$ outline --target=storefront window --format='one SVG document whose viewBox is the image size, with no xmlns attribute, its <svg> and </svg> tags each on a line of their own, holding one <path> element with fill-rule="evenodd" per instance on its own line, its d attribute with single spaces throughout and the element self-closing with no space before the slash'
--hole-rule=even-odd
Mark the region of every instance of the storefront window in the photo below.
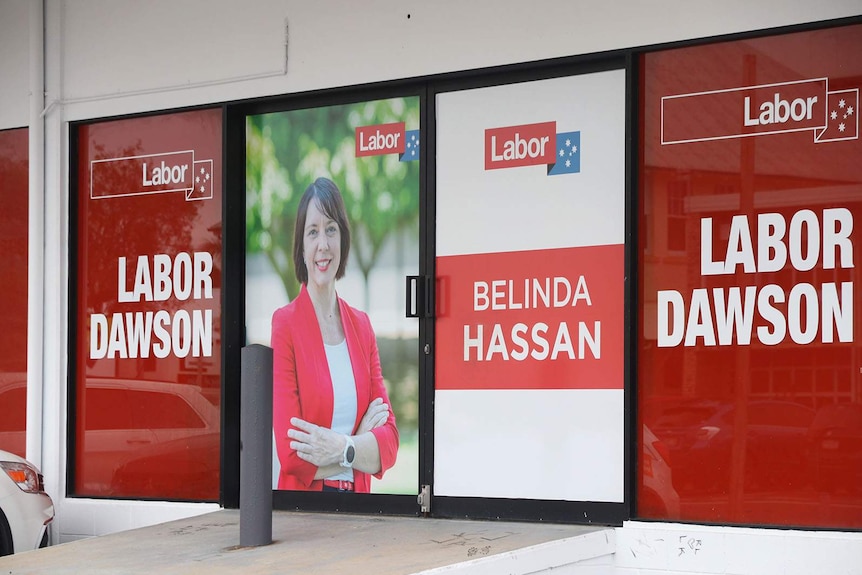
<svg viewBox="0 0 862 575">
<path fill-rule="evenodd" d="M 858 269 L 862 247 L 862 170 L 858 115 L 862 63 L 851 55 L 862 52 L 862 25 L 649 53 L 642 57 L 642 155 L 639 174 L 640 208 L 638 398 L 643 453 L 638 482 L 638 515 L 645 518 L 747 524 L 857 528 L 862 525 L 862 310 Z"/>
<path fill-rule="evenodd" d="M 4 321 L 4 327 L 0 332 L 0 449 L 25 457 L 27 363 L 28 253 L 28 129 L 19 129 L 0 131 L 0 219 L 0 289 L 0 316 Z"/>
<path fill-rule="evenodd" d="M 75 363 L 73 494 L 86 496 L 133 497 L 179 500 L 217 500 L 219 494 L 220 450 L 221 170 L 221 110 L 208 110 L 83 125 L 77 128 L 78 159 L 76 240 L 76 295 L 74 299 Z"/>
<path fill-rule="evenodd" d="M 566 520 L 592 522 L 594 513 L 605 513 L 604 522 L 621 513 L 625 499 L 624 359 L 625 355 L 625 71 L 611 70 L 442 93 L 436 96 L 435 301 L 434 496 L 556 501 L 561 506 L 589 502 L 589 511 L 577 509 Z"/>
</svg>

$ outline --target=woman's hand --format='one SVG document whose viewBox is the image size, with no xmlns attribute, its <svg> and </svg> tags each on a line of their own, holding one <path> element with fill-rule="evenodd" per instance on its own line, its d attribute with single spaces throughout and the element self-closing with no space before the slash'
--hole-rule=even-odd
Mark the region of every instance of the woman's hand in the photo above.
<svg viewBox="0 0 862 575">
<path fill-rule="evenodd" d="M 295 429 L 288 429 L 288 436 L 291 440 L 290 447 L 295 450 L 299 458 L 318 467 L 323 467 L 340 463 L 346 444 L 346 437 L 328 428 L 322 427 L 295 417 L 291 419 L 291 424 Z"/>
<path fill-rule="evenodd" d="M 369 405 L 357 429 L 356 436 L 369 431 L 385 424 L 389 416 L 389 406 L 383 402 L 383 398 L 375 398 Z"/>
</svg>

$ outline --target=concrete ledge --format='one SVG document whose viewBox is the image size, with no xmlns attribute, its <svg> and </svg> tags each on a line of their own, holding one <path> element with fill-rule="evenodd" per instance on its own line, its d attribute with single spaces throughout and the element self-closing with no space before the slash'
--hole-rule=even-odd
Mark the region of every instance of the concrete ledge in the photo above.
<svg viewBox="0 0 862 575">
<path fill-rule="evenodd" d="M 239 548 L 239 510 L 221 510 L 216 512 L 144 528 L 67 543 L 0 559 L 0 572 L 14 575 L 87 573 L 112 575 L 163 574 L 191 575 L 303 573 L 340 574 L 373 573 L 377 575 L 445 574 L 470 575 L 500 574 L 522 575 L 551 570 L 581 561 L 612 554 L 615 549 L 615 534 L 613 528 L 523 523 L 282 512 L 273 513 L 273 544 L 261 547 Z"/>
<path fill-rule="evenodd" d="M 599 557 L 613 555 L 615 548 L 615 532 L 612 528 L 600 529 L 566 538 L 504 552 L 477 559 L 466 561 L 422 571 L 421 575 L 455 574 L 462 575 L 497 575 L 501 574 L 518 575 L 534 574 L 554 571 Z"/>
</svg>

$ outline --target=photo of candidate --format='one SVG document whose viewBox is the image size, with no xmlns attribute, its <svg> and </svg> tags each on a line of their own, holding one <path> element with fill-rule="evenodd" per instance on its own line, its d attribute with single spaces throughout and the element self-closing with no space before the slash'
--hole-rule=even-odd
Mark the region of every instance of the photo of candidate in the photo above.
<svg viewBox="0 0 862 575">
<path fill-rule="evenodd" d="M 370 492 L 371 475 L 379 479 L 395 463 L 399 444 L 399 433 L 383 379 L 376 338 L 367 314 L 350 306 L 336 293 L 336 281 L 344 276 L 350 249 L 350 228 L 343 199 L 336 184 L 327 178 L 317 178 L 305 191 L 298 206 L 293 241 L 293 260 L 296 276 L 301 284 L 299 295 L 291 302 L 273 313 L 271 329 L 271 346 L 273 350 L 273 421 L 275 444 L 280 466 L 277 488 L 283 490 Z"/>
</svg>

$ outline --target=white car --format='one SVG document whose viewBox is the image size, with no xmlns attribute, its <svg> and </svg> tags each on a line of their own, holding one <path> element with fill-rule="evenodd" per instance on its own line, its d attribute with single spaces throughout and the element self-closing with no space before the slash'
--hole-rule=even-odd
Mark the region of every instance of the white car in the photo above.
<svg viewBox="0 0 862 575">
<path fill-rule="evenodd" d="M 48 542 L 48 527 L 54 516 L 53 500 L 44 491 L 42 477 L 37 468 L 23 458 L 8 452 L 0 450 L 0 556 L 47 546 Z"/>
<path fill-rule="evenodd" d="M 82 458 L 78 465 L 76 487 L 79 495 L 90 496 L 167 497 L 176 487 L 194 489 L 191 485 L 182 486 L 183 476 L 209 474 L 214 464 L 216 475 L 209 475 L 211 496 L 218 498 L 219 432 L 219 410 L 205 397 L 197 386 L 156 381 L 106 378 L 87 378 L 84 398 L 87 406 L 83 442 L 78 448 Z M 209 458 L 207 469 L 189 463 L 199 458 Z M 177 498 L 194 497 L 184 492 L 174 494 Z"/>
<path fill-rule="evenodd" d="M 672 519 L 679 517 L 680 509 L 680 498 L 673 486 L 672 474 L 667 447 L 654 434 L 649 427 L 643 424 L 643 447 L 641 461 L 641 475 L 643 483 L 638 502 L 638 512 L 642 517 Z"/>
</svg>

